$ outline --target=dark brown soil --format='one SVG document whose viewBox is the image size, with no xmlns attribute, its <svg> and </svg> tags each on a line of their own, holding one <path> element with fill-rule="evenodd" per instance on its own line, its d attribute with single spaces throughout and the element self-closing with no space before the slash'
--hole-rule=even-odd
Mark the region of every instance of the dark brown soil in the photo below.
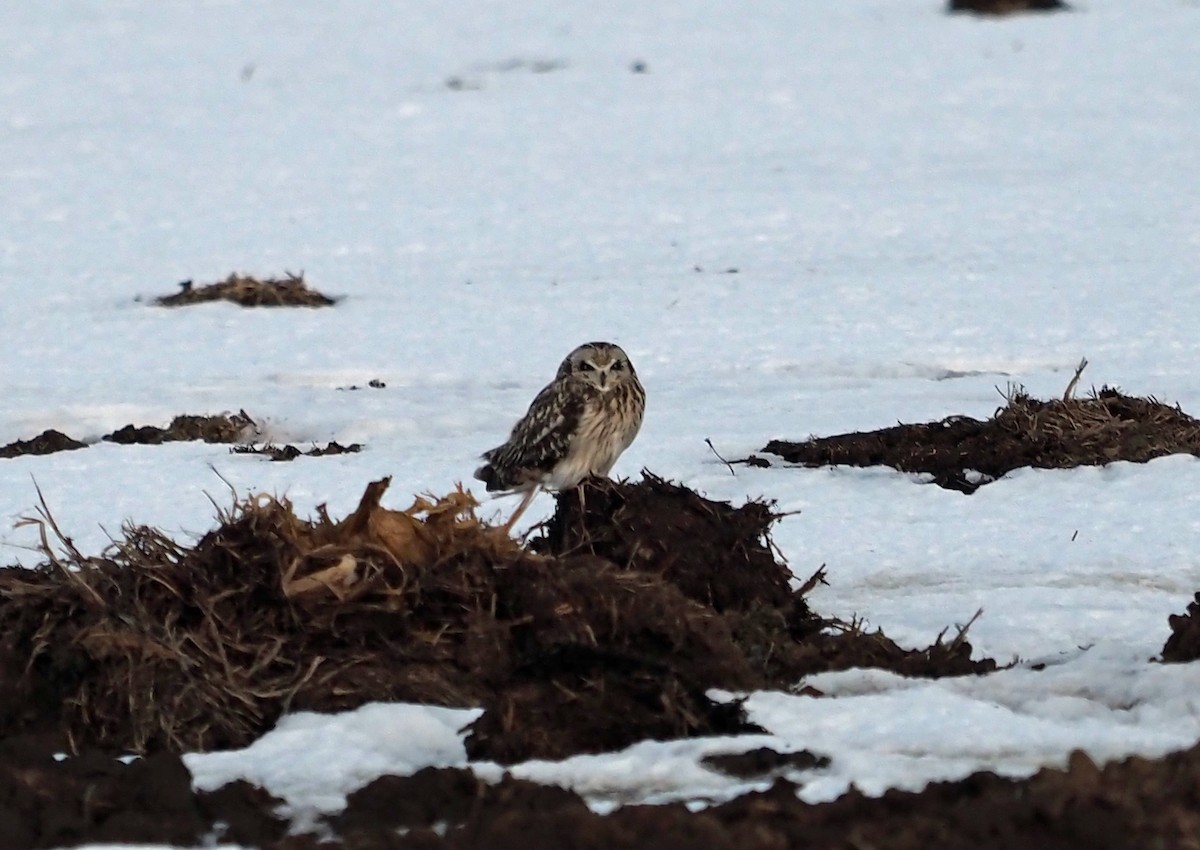
<svg viewBox="0 0 1200 850">
<path fill-rule="evenodd" d="M 786 770 L 811 770 L 826 767 L 830 764 L 830 759 L 825 756 L 817 755 L 806 750 L 793 752 L 781 753 L 769 748 L 763 747 L 742 753 L 705 756 L 701 761 L 704 766 L 724 774 L 745 779 L 753 779 L 765 777 Z"/>
<path fill-rule="evenodd" d="M 166 428 L 128 425 L 102 437 L 103 440 L 120 444 L 161 444 L 166 442 L 200 440 L 211 443 L 237 443 L 254 436 L 258 433 L 258 426 L 244 410 L 236 414 L 206 415 L 177 415 Z M 24 455 L 41 455 L 84 448 L 88 445 L 55 430 L 48 430 L 30 440 L 14 442 L 0 448 L 0 458 L 9 458 Z M 362 448 L 356 444 L 346 448 L 331 442 L 325 449 L 316 448 L 306 453 L 310 455 L 333 454 L 357 451 Z M 283 451 L 290 450 L 301 453 L 292 447 L 285 447 Z M 272 459 L 291 460 L 291 456 Z"/>
<path fill-rule="evenodd" d="M 1186 662 L 1200 659 L 1200 591 L 1187 606 L 1186 613 L 1179 615 L 1170 615 L 1169 622 L 1171 633 L 1162 649 L 1162 660 L 1166 662 Z"/>
<path fill-rule="evenodd" d="M 315 445 L 306 452 L 290 444 L 280 446 L 273 444 L 267 444 L 259 446 L 251 445 L 240 445 L 232 447 L 230 451 L 236 454 L 256 454 L 268 456 L 270 460 L 280 462 L 291 461 L 301 456 L 316 457 L 362 452 L 362 444 L 354 443 L 344 446 L 334 440 L 323 446 Z"/>
<path fill-rule="evenodd" d="M 465 492 L 418 502 L 402 513 L 380 507 L 387 480 L 368 486 L 358 509 L 343 521 L 297 519 L 287 502 L 261 497 L 240 502 L 195 546 L 182 546 L 151 529 L 131 528 L 109 553 L 87 558 L 58 534 L 64 553 L 34 571 L 0 570 L 0 830 L 6 850 L 66 846 L 86 842 L 166 842 L 193 847 L 215 840 L 278 850 L 353 848 L 735 848 L 1090 848 L 1195 847 L 1200 830 L 1200 747 L 1156 761 L 1137 759 L 1099 769 L 1078 753 L 1067 771 L 1046 770 L 1026 781 L 1011 781 L 988 774 L 870 800 L 853 791 L 829 805 L 804 805 L 789 782 L 693 814 L 683 805 L 626 807 L 602 818 L 570 791 L 510 779 L 491 787 L 463 770 L 426 769 L 410 777 L 384 776 L 351 795 L 346 810 L 326 823 L 333 837 L 285 836 L 275 799 L 241 782 L 199 795 L 174 751 L 246 744 L 289 708 L 341 709 L 379 698 L 486 707 L 468 744 L 474 757 L 505 760 L 607 749 L 642 739 L 747 729 L 738 707 L 709 702 L 706 687 L 791 686 L 806 672 L 856 664 L 933 675 L 989 670 L 992 662 L 972 662 L 963 634 L 926 650 L 905 652 L 883 637 L 815 616 L 803 599 L 810 582 L 794 591 L 766 536 L 777 515 L 764 503 L 730 506 L 648 475 L 638 483 L 595 482 L 559 497 L 557 513 L 527 549 L 474 517 L 474 501 Z M 705 759 L 708 768 L 749 779 L 822 768 L 824 756 L 759 750 Z M 111 757 L 114 747 L 150 755 L 126 765 Z M 1176 633 L 1196 614 L 1200 600 L 1171 624 Z M 43 512 L 47 535 L 58 531 Z"/>
<path fill-rule="evenodd" d="M 287 825 L 271 813 L 280 803 L 261 790 L 239 781 L 211 793 L 193 793 L 190 774 L 177 755 L 161 753 L 126 764 L 110 755 L 92 751 L 63 761 L 54 756 L 65 748 L 54 740 L 31 738 L 0 739 L 0 845 L 7 850 L 64 847 L 85 843 L 169 843 L 181 846 L 200 846 L 209 835 L 218 835 L 225 841 L 259 847 L 282 838 Z"/>
<path fill-rule="evenodd" d="M 357 511 L 344 521 L 298 519 L 286 502 L 260 496 L 238 504 L 195 546 L 180 545 L 152 528 L 127 528 L 123 540 L 101 556 L 85 556 L 61 539 L 64 551 L 37 570 L 0 570 L 0 681 L 0 732 L 65 731 L 74 747 L 101 746 L 142 752 L 202 750 L 246 745 L 269 729 L 287 709 L 344 710 L 376 699 L 486 708 L 466 742 L 472 757 L 509 761 L 611 750 L 640 740 L 738 732 L 748 729 L 738 704 L 713 703 L 706 690 L 792 686 L 809 672 L 872 665 L 926 677 L 994 670 L 991 660 L 973 661 L 963 635 L 923 650 L 903 650 L 883 636 L 815 615 L 789 583 L 790 571 L 773 557 L 767 534 L 777 515 L 764 503 L 732 507 L 648 475 L 638 484 L 596 482 L 561 496 L 555 518 L 529 550 L 475 517 L 473 498 L 459 491 L 437 501 L 420 500 L 403 513 L 379 506 L 387 480 L 369 486 Z"/>
<path fill-rule="evenodd" d="M 427 768 L 410 777 L 384 776 L 349 796 L 347 809 L 327 822 L 333 836 L 323 840 L 311 835 L 283 836 L 284 826 L 272 812 L 279 802 L 241 782 L 208 794 L 192 792 L 187 772 L 176 756 L 161 754 L 126 765 L 95 753 L 57 762 L 44 743 L 0 742 L 0 830 L 7 850 L 69 846 L 84 842 L 164 842 L 197 847 L 210 835 L 242 845 L 280 850 L 395 848 L 471 850 L 678 848 L 777 850 L 784 848 L 889 848 L 893 850 L 1025 850 L 1141 850 L 1148 847 L 1195 848 L 1200 830 L 1200 746 L 1153 761 L 1136 757 L 1100 768 L 1082 753 L 1073 754 L 1065 770 L 1044 769 L 1027 780 L 1009 780 L 983 771 L 958 782 L 933 783 L 920 793 L 893 791 L 871 799 L 854 790 L 831 803 L 812 805 L 799 801 L 795 784 L 779 778 L 771 788 L 693 813 L 683 805 L 627 806 L 605 816 L 594 814 L 574 792 L 509 778 L 490 786 L 464 770 Z"/>
<path fill-rule="evenodd" d="M 153 303 L 159 306 L 176 307 L 221 300 L 231 301 L 244 307 L 322 307 L 335 305 L 336 300 L 308 287 L 302 275 L 288 274 L 282 279 L 259 280 L 251 276 L 232 273 L 226 280 L 197 287 L 190 280 L 180 283 L 180 293 L 156 298 Z"/>
<path fill-rule="evenodd" d="M 1040 12 L 1070 10 L 1070 6 L 1061 0 L 949 0 L 947 11 L 952 13 L 961 12 L 966 12 L 984 15 L 995 15 L 999 16 L 1027 12 Z"/>
<path fill-rule="evenodd" d="M 624 807 L 605 817 L 591 813 L 573 794 L 510 780 L 493 787 L 481 785 L 473 777 L 436 772 L 407 780 L 381 779 L 352 797 L 345 814 L 334 823 L 346 847 L 487 849 L 529 848 L 720 848 L 752 850 L 795 848 L 888 848 L 892 850 L 1044 849 L 1141 850 L 1148 847 L 1195 848 L 1200 834 L 1200 747 L 1154 761 L 1137 758 L 1099 768 L 1082 753 L 1074 753 L 1066 770 L 1046 770 L 1019 782 L 980 772 L 960 782 L 932 784 L 921 793 L 892 791 L 874 800 L 854 791 L 829 804 L 809 805 L 796 798 L 797 786 L 781 778 L 769 789 L 694 813 L 681 805 Z M 401 837 L 390 830 L 408 829 Z"/>
<path fill-rule="evenodd" d="M 43 455 L 58 452 L 86 448 L 87 444 L 74 439 L 56 430 L 48 429 L 37 436 L 27 441 L 17 440 L 0 448 L 0 458 L 11 458 L 23 455 Z"/>
<path fill-rule="evenodd" d="M 1104 388 L 1086 398 L 1045 401 L 1033 399 L 1021 391 L 1012 392 L 1006 404 L 985 422 L 961 415 L 925 424 L 904 424 L 870 432 L 853 433 L 794 442 L 772 440 L 762 451 L 808 467 L 835 465 L 867 466 L 884 465 L 906 472 L 931 474 L 936 485 L 968 493 L 1020 467 L 1067 468 L 1121 461 L 1144 462 L 1164 455 L 1178 453 L 1200 455 L 1200 421 L 1155 399 L 1126 396 L 1114 389 Z M 764 460 L 756 456 L 741 462 L 762 466 Z"/>
<path fill-rule="evenodd" d="M 208 443 L 236 443 L 257 434 L 257 425 L 244 410 L 234 414 L 206 415 L 177 415 L 166 428 L 128 425 L 104 436 L 103 440 L 121 444 L 146 444 L 155 445 L 167 442 L 201 440 Z"/>
</svg>

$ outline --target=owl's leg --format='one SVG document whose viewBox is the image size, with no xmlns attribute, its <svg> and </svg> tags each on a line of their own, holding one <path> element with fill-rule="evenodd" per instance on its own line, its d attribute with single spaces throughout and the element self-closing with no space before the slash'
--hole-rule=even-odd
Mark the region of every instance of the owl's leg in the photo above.
<svg viewBox="0 0 1200 850">
<path fill-rule="evenodd" d="M 516 522 L 528 507 L 540 489 L 540 485 L 535 485 L 528 490 L 524 494 L 521 501 L 514 512 L 507 521 L 502 528 L 506 535 L 509 533 Z"/>
</svg>

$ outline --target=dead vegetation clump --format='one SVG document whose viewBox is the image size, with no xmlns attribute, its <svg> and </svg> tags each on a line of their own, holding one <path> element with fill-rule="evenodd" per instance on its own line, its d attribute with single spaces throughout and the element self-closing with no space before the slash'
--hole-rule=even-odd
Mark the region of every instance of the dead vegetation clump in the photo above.
<svg viewBox="0 0 1200 850">
<path fill-rule="evenodd" d="M 30 440 L 17 440 L 0 448 L 0 458 L 10 458 L 26 455 L 43 455 L 58 452 L 86 448 L 87 444 L 74 439 L 59 431 L 52 429 L 48 429 Z"/>
<path fill-rule="evenodd" d="M 180 292 L 156 298 L 153 303 L 158 306 L 176 307 L 221 300 L 229 301 L 244 307 L 323 307 L 335 305 L 336 300 L 308 287 L 302 274 L 296 275 L 289 272 L 283 279 L 271 278 L 261 280 L 251 276 L 232 273 L 225 280 L 196 287 L 191 280 L 180 283 Z"/>
<path fill-rule="evenodd" d="M 343 520 L 298 518 L 286 500 L 262 496 L 236 502 L 217 528 L 189 547 L 151 528 L 132 527 L 102 556 L 85 557 L 59 532 L 45 508 L 39 518 L 47 561 L 39 570 L 0 570 L 0 733 L 60 730 L 73 746 L 188 751 L 244 746 L 266 732 L 286 710 L 342 711 L 376 699 L 486 708 L 466 742 L 470 756 L 507 762 L 617 749 L 637 741 L 750 730 L 738 704 L 709 700 L 709 688 L 791 687 L 806 673 L 855 666 L 882 666 L 916 675 L 946 675 L 995 669 L 991 660 L 973 661 L 963 634 L 924 650 L 903 650 L 883 636 L 815 616 L 789 582 L 790 570 L 774 558 L 766 533 L 778 514 L 757 501 L 736 509 L 649 475 L 641 483 L 594 482 L 560 496 L 555 519 L 529 550 L 477 517 L 475 499 L 460 490 L 440 499 L 420 498 L 404 512 L 380 506 L 388 479 L 370 484 L 353 514 Z"/>
<path fill-rule="evenodd" d="M 259 429 L 256 422 L 242 409 L 237 414 L 201 415 L 177 415 L 167 427 L 127 425 L 101 438 L 106 441 L 127 445 L 134 444 L 158 445 L 166 442 L 199 440 L 209 443 L 237 443 L 256 435 Z"/>
<path fill-rule="evenodd" d="M 1010 388 L 1003 405 L 986 422 L 960 415 L 924 424 L 903 424 L 870 432 L 858 432 L 797 442 L 772 440 L 762 451 L 808 467 L 836 465 L 866 466 L 887 465 L 904 472 L 930 474 L 937 485 L 967 493 L 1021 467 L 1068 468 L 1122 461 L 1143 462 L 1173 453 L 1200 455 L 1200 420 L 1156 399 L 1126 396 L 1117 389 L 1104 387 L 1086 397 L 1044 401 L 1032 398 L 1022 388 Z M 747 459 L 761 466 L 762 460 Z"/>
</svg>

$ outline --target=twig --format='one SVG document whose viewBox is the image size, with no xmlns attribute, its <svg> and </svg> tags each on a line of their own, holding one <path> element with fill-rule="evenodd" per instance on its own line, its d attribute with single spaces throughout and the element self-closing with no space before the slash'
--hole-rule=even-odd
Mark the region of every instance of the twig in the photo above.
<svg viewBox="0 0 1200 850">
<path fill-rule="evenodd" d="M 1080 378 L 1081 374 L 1088 364 L 1086 357 L 1083 357 L 1076 368 L 1073 376 L 1066 388 L 1062 400 L 1066 402 L 1071 400 Z"/>
<path fill-rule="evenodd" d="M 796 592 L 797 595 L 804 596 L 819 584 L 826 585 L 829 583 L 825 580 L 826 572 L 826 565 L 822 564 L 815 573 L 806 580 L 799 588 Z"/>
<path fill-rule="evenodd" d="M 736 477 L 736 473 L 731 463 L 718 453 L 712 442 L 709 438 L 705 438 L 705 442 L 716 457 L 727 466 L 732 476 Z"/>
<path fill-rule="evenodd" d="M 983 610 L 981 606 L 966 624 L 959 627 L 957 635 L 950 643 L 948 648 L 952 651 L 960 647 L 965 640 L 969 629 L 983 614 Z"/>
</svg>

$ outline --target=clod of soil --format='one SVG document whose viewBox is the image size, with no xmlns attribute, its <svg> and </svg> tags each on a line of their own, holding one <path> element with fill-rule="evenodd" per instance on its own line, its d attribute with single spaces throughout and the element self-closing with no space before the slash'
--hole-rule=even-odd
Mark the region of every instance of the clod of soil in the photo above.
<svg viewBox="0 0 1200 850">
<path fill-rule="evenodd" d="M 61 549 L 37 570 L 0 570 L 0 697 L 0 734 L 52 730 L 79 746 L 185 751 L 244 746 L 271 728 L 287 710 L 343 711 L 376 699 L 486 708 L 466 741 L 470 756 L 507 762 L 617 749 L 640 740 L 748 731 L 739 703 L 715 703 L 706 696 L 708 689 L 788 688 L 810 672 L 876 665 L 914 675 L 951 675 L 995 670 L 992 660 L 972 661 L 964 634 L 922 650 L 903 650 L 882 635 L 816 616 L 789 583 L 790 570 L 774 558 L 766 533 L 778 515 L 758 501 L 736 508 L 649 475 L 639 483 L 594 482 L 560 495 L 555 516 L 531 551 L 476 517 L 474 498 L 461 490 L 396 512 L 379 504 L 389 480 L 370 484 L 354 514 L 337 523 L 321 511 L 315 519 L 299 519 L 286 501 L 262 496 L 238 502 L 198 544 L 185 546 L 148 527 L 133 527 L 103 556 L 84 556 L 61 534 L 44 508 L 40 521 Z"/>
<path fill-rule="evenodd" d="M 292 444 L 282 446 L 267 444 L 261 446 L 247 445 L 240 445 L 230 448 L 231 453 L 240 454 L 256 454 L 268 456 L 271 461 L 287 462 L 302 456 L 317 457 L 362 452 L 362 444 L 354 443 L 344 446 L 333 440 L 324 446 L 315 446 L 304 452 Z"/>
<path fill-rule="evenodd" d="M 767 747 L 762 747 L 744 753 L 711 755 L 705 757 L 700 761 L 704 766 L 728 775 L 745 779 L 753 779 L 789 770 L 809 770 L 827 767 L 831 760 L 825 756 L 820 756 L 806 750 L 782 753 Z"/>
<path fill-rule="evenodd" d="M 10 458 L 25 455 L 43 455 L 58 452 L 86 448 L 87 444 L 74 439 L 54 429 L 48 429 L 37 436 L 27 441 L 17 440 L 0 448 L 0 458 Z"/>
<path fill-rule="evenodd" d="M 1168 619 L 1171 632 L 1162 650 L 1162 661 L 1167 662 L 1186 662 L 1200 659 L 1200 591 L 1187 606 L 1186 613 L 1179 615 L 1170 615 Z"/>
<path fill-rule="evenodd" d="M 1061 0 L 949 0 L 947 11 L 951 13 L 966 12 L 982 15 L 989 15 L 1000 16 L 1026 12 L 1041 12 L 1070 10 L 1070 6 Z"/>
<path fill-rule="evenodd" d="M 208 443 L 238 443 L 258 433 L 258 426 L 244 410 L 234 414 L 206 415 L 177 415 L 166 428 L 128 425 L 104 436 L 103 440 L 120 444 L 144 444 L 155 445 L 167 442 L 201 440 Z"/>
<path fill-rule="evenodd" d="M 287 824 L 272 813 L 281 801 L 244 782 L 233 783 L 211 793 L 194 793 L 190 774 L 177 755 L 163 753 L 125 763 L 112 756 L 93 751 L 74 758 L 55 758 L 63 749 L 54 741 L 28 738 L 0 739 L 0 832 L 5 850 L 62 847 L 86 843 L 168 843 L 179 846 L 201 846 L 213 834 L 225 841 L 252 847 L 281 839 Z"/>
<path fill-rule="evenodd" d="M 379 379 L 372 379 L 366 384 L 366 388 L 375 389 L 382 389 L 387 387 L 386 383 Z M 364 387 L 359 385 L 349 385 L 342 387 L 338 387 L 338 391 L 358 391 L 364 389 Z"/>
<path fill-rule="evenodd" d="M 519 811 L 572 812 L 583 817 L 590 813 L 586 804 L 576 793 L 551 785 L 543 785 L 506 776 L 499 783 L 492 785 L 479 779 L 469 770 L 445 768 L 426 768 L 408 777 L 388 776 L 380 777 L 361 789 L 348 795 L 346 810 L 327 820 L 334 832 L 349 842 L 373 838 L 385 831 L 430 831 L 449 824 L 459 824 L 478 817 L 488 820 L 503 817 L 506 812 Z"/>
<path fill-rule="evenodd" d="M 1175 453 L 1200 455 L 1200 421 L 1153 398 L 1130 397 L 1106 387 L 1085 398 L 1044 401 L 1031 398 L 1022 390 L 1011 391 L 1006 403 L 986 422 L 959 415 L 924 424 L 904 424 L 870 432 L 858 432 L 797 442 L 773 440 L 761 451 L 782 457 L 785 461 L 811 467 L 837 465 L 865 466 L 885 465 L 906 472 L 930 474 L 937 485 L 967 494 L 1020 467 L 1068 468 L 1122 461 L 1142 462 Z"/>
<path fill-rule="evenodd" d="M 174 307 L 221 300 L 231 301 L 244 307 L 281 307 L 285 306 L 318 307 L 333 306 L 336 300 L 308 287 L 302 275 L 288 273 L 284 279 L 270 278 L 262 281 L 251 276 L 233 273 L 223 281 L 195 287 L 191 280 L 180 283 L 180 292 L 173 295 L 157 297 L 153 303 L 159 306 Z"/>
</svg>

